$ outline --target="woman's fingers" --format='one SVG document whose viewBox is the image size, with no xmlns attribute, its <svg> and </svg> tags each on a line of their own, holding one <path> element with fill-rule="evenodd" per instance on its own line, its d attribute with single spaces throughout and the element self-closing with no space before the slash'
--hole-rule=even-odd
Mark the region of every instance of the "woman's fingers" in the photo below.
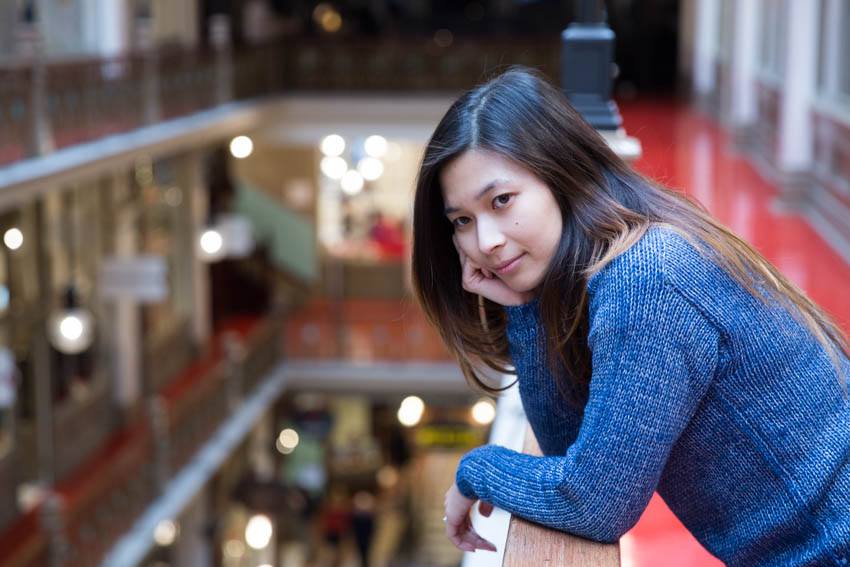
<svg viewBox="0 0 850 567">
<path fill-rule="evenodd" d="M 490 551 L 498 551 L 495 545 L 482 537 L 473 529 L 470 526 L 466 531 L 449 537 L 455 546 L 465 551 L 475 551 L 476 549 L 480 549 Z"/>
<path fill-rule="evenodd" d="M 478 509 L 480 514 L 485 517 L 489 517 L 494 509 L 493 505 L 487 502 L 479 501 Z"/>
<path fill-rule="evenodd" d="M 480 295 L 496 303 L 503 305 L 520 305 L 531 300 L 531 296 L 528 292 L 520 293 L 513 290 L 491 270 L 472 261 L 460 248 L 456 235 L 452 235 L 452 241 L 457 251 L 462 268 L 461 282 L 464 290 L 470 293 Z"/>
<path fill-rule="evenodd" d="M 448 539 L 457 547 L 465 551 L 474 551 L 478 549 L 496 551 L 495 545 L 481 537 L 474 529 L 469 513 L 476 501 L 462 495 L 454 483 L 445 495 L 446 533 Z M 492 512 L 492 505 L 482 503 L 478 505 L 480 511 L 489 508 Z"/>
</svg>

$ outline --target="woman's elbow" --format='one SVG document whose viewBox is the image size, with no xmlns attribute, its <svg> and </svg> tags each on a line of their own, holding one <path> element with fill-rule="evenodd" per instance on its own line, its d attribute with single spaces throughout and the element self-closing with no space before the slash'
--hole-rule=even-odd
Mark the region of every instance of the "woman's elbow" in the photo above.
<svg viewBox="0 0 850 567">
<path fill-rule="evenodd" d="M 560 519 L 559 525 L 553 527 L 562 531 L 569 532 L 586 539 L 603 543 L 614 543 L 619 541 L 637 522 L 642 512 L 627 506 L 609 506 L 602 508 L 587 509 L 581 516 L 583 521 L 576 522 L 574 517 L 571 522 L 564 518 Z"/>
</svg>

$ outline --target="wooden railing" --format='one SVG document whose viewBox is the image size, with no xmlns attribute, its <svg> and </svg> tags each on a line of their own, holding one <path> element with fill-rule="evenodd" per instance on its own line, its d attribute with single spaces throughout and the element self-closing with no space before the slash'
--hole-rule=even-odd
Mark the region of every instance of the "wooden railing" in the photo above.
<svg viewBox="0 0 850 567">
<path fill-rule="evenodd" d="M 505 549 L 503 567 L 538 567 L 542 565 L 586 567 L 612 567 L 620 565 L 620 553 L 618 544 L 604 544 L 591 541 L 530 522 L 514 515 L 511 519 Z M 527 428 L 523 452 L 534 455 L 542 454 L 530 426 Z"/>
</svg>

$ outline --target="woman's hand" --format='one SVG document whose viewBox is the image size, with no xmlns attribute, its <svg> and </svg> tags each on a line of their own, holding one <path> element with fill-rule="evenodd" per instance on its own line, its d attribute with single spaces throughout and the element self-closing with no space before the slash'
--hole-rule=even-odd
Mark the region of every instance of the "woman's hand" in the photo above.
<svg viewBox="0 0 850 567">
<path fill-rule="evenodd" d="M 462 267 L 462 285 L 465 290 L 471 293 L 477 294 L 503 306 L 517 306 L 530 302 L 533 298 L 532 293 L 520 293 L 513 290 L 492 272 L 486 268 L 475 263 L 459 247 L 455 234 L 452 239 L 459 256 Z"/>
<path fill-rule="evenodd" d="M 476 548 L 491 551 L 497 551 L 495 545 L 479 536 L 472 526 L 470 511 L 476 501 L 465 497 L 460 492 L 454 483 L 445 496 L 446 535 L 456 547 L 462 550 L 475 552 Z M 479 511 L 482 516 L 489 517 L 493 510 L 493 505 L 479 500 Z"/>
</svg>

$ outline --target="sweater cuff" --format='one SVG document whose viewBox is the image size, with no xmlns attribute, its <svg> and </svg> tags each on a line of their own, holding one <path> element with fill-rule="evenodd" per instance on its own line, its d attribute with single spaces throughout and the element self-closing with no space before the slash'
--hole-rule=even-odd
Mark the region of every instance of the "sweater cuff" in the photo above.
<svg viewBox="0 0 850 567">
<path fill-rule="evenodd" d="M 469 499 L 489 501 L 490 493 L 486 481 L 488 470 L 492 468 L 501 451 L 509 451 L 506 448 L 494 445 L 485 445 L 476 448 L 467 453 L 461 460 L 458 466 L 455 481 L 460 493 Z"/>
</svg>

